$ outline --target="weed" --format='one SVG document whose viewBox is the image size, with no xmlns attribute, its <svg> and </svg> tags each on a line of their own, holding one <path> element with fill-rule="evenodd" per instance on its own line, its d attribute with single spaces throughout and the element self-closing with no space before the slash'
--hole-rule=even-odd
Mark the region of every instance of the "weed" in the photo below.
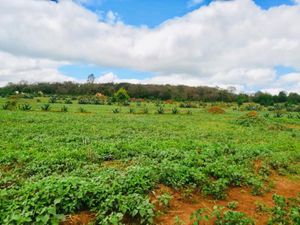
<svg viewBox="0 0 300 225">
<path fill-rule="evenodd" d="M 64 105 L 61 107 L 61 112 L 68 112 L 68 107 Z"/>
<path fill-rule="evenodd" d="M 50 111 L 51 107 L 50 104 L 43 104 L 41 107 L 42 111 Z"/>
</svg>

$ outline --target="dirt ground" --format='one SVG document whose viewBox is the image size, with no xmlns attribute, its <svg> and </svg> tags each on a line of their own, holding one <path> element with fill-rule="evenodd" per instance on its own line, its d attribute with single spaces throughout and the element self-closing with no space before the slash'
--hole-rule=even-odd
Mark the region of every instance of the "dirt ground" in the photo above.
<svg viewBox="0 0 300 225">
<path fill-rule="evenodd" d="M 246 213 L 250 217 L 254 219 L 257 225 L 265 225 L 268 219 L 268 215 L 263 213 L 258 213 L 256 210 L 256 203 L 262 203 L 269 207 L 273 205 L 272 197 L 274 193 L 280 195 L 287 197 L 296 197 L 300 192 L 300 180 L 292 180 L 286 177 L 278 176 L 274 176 L 272 179 L 274 183 L 274 188 L 269 192 L 261 196 L 253 196 L 250 189 L 248 188 L 235 187 L 228 190 L 227 195 L 228 196 L 226 200 L 214 200 L 208 197 L 204 197 L 199 194 L 192 194 L 188 198 L 181 193 L 165 186 L 161 185 L 151 193 L 150 199 L 154 202 L 156 198 L 163 193 L 167 192 L 173 196 L 168 208 L 162 208 L 156 204 L 158 210 L 162 211 L 162 215 L 156 218 L 155 224 L 160 225 L 174 225 L 175 217 L 179 217 L 186 225 L 192 224 L 190 217 L 195 210 L 202 208 L 207 208 L 211 211 L 215 205 L 226 207 L 228 203 L 234 201 L 238 202 L 238 207 L 234 210 Z M 87 225 L 95 220 L 95 214 L 88 212 L 82 212 L 78 214 L 68 216 L 65 221 L 60 224 L 62 225 Z M 205 224 L 213 224 L 213 221 L 210 221 Z"/>
</svg>

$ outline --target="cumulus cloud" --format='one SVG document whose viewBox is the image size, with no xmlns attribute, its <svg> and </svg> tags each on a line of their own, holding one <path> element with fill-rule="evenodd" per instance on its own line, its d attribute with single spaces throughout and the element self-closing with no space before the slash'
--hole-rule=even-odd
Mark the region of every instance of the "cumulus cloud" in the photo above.
<svg viewBox="0 0 300 225">
<path fill-rule="evenodd" d="M 300 91 L 299 86 L 287 83 L 284 78 L 289 75 L 279 77 L 273 69 L 277 65 L 288 66 L 300 71 L 300 27 L 298 23 L 300 19 L 300 5 L 274 7 L 268 10 L 263 10 L 250 0 L 222 1 L 214 1 L 209 6 L 205 6 L 193 11 L 185 16 L 168 20 L 156 28 L 136 27 L 117 22 L 119 17 L 112 12 L 108 16 L 109 20 L 103 20 L 97 15 L 71 0 L 64 0 L 57 4 L 49 1 L 21 0 L 2 0 L 0 11 L 0 50 L 16 57 L 22 57 L 33 60 L 45 60 L 57 63 L 57 67 L 65 62 L 72 63 L 91 63 L 97 65 L 111 67 L 120 67 L 144 71 L 149 71 L 157 75 L 146 81 L 161 83 L 183 83 L 193 85 L 233 85 L 241 87 L 245 90 L 283 88 L 290 90 Z M 14 73 L 4 75 L 1 71 L 0 78 L 3 82 L 17 80 L 19 76 Z M 51 74 L 56 71 L 57 76 L 63 77 L 54 66 L 49 66 L 45 64 L 42 69 L 51 69 Z M 33 80 L 42 80 L 47 76 L 45 70 L 42 74 L 35 73 Z"/>
</svg>

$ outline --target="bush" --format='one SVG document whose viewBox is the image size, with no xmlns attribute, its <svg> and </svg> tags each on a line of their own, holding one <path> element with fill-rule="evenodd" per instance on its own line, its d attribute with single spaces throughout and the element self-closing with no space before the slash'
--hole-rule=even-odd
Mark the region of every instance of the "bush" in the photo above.
<svg viewBox="0 0 300 225">
<path fill-rule="evenodd" d="M 70 99 L 66 99 L 65 102 L 65 104 L 72 104 L 72 100 Z"/>
<path fill-rule="evenodd" d="M 149 112 L 149 110 L 146 106 L 143 110 L 144 115 L 145 114 L 148 114 Z"/>
<path fill-rule="evenodd" d="M 68 112 L 68 107 L 64 105 L 63 105 L 61 109 L 61 112 Z"/>
<path fill-rule="evenodd" d="M 30 104 L 26 103 L 25 103 L 23 104 L 19 107 L 19 108 L 24 111 L 28 111 L 31 110 L 32 106 Z"/>
<path fill-rule="evenodd" d="M 80 114 L 81 113 L 86 113 L 87 112 L 85 108 L 81 107 L 79 109 Z"/>
<path fill-rule="evenodd" d="M 56 103 L 57 101 L 57 97 L 55 96 L 51 96 L 49 100 L 49 103 Z"/>
<path fill-rule="evenodd" d="M 129 112 L 130 114 L 134 114 L 135 113 L 135 109 L 133 108 L 129 108 Z"/>
<path fill-rule="evenodd" d="M 119 108 L 115 108 L 111 111 L 115 114 L 116 114 L 120 113 L 120 109 Z"/>
<path fill-rule="evenodd" d="M 157 108 L 157 113 L 160 114 L 164 114 L 164 112 L 165 112 L 163 107 L 161 106 Z"/>
<path fill-rule="evenodd" d="M 240 117 L 236 120 L 236 123 L 243 126 L 248 127 L 256 125 L 261 125 L 265 123 L 264 119 L 263 119 L 258 115 L 256 111 L 251 111 Z"/>
<path fill-rule="evenodd" d="M 51 107 L 50 108 L 50 104 L 45 104 L 41 106 L 42 111 L 50 111 Z"/>
<path fill-rule="evenodd" d="M 179 112 L 179 110 L 175 107 L 173 108 L 172 109 L 172 114 L 178 114 Z"/>
</svg>

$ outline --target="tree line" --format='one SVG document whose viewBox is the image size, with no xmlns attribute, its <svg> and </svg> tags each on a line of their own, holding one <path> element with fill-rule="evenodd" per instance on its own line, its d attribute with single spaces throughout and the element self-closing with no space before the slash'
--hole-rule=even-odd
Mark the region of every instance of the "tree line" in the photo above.
<svg viewBox="0 0 300 225">
<path fill-rule="evenodd" d="M 38 93 L 42 93 L 46 95 L 70 95 L 74 96 L 93 95 L 97 93 L 101 93 L 106 96 L 111 97 L 120 89 L 123 87 L 131 98 L 157 100 L 193 101 L 214 102 L 218 101 L 229 102 L 236 102 L 239 104 L 246 102 L 255 102 L 266 106 L 278 103 L 285 103 L 296 104 L 300 103 L 300 95 L 297 93 L 290 93 L 288 94 L 282 91 L 277 95 L 273 95 L 261 92 L 257 92 L 253 95 L 245 94 L 237 94 L 232 91 L 215 87 L 207 87 L 205 86 L 193 87 L 182 85 L 164 85 L 142 84 L 120 83 L 76 83 L 72 82 L 54 83 L 37 83 L 31 84 L 24 82 L 20 83 L 10 83 L 4 87 L 0 88 L 0 95 L 4 97 L 15 94 L 16 92 L 37 95 Z"/>
</svg>

